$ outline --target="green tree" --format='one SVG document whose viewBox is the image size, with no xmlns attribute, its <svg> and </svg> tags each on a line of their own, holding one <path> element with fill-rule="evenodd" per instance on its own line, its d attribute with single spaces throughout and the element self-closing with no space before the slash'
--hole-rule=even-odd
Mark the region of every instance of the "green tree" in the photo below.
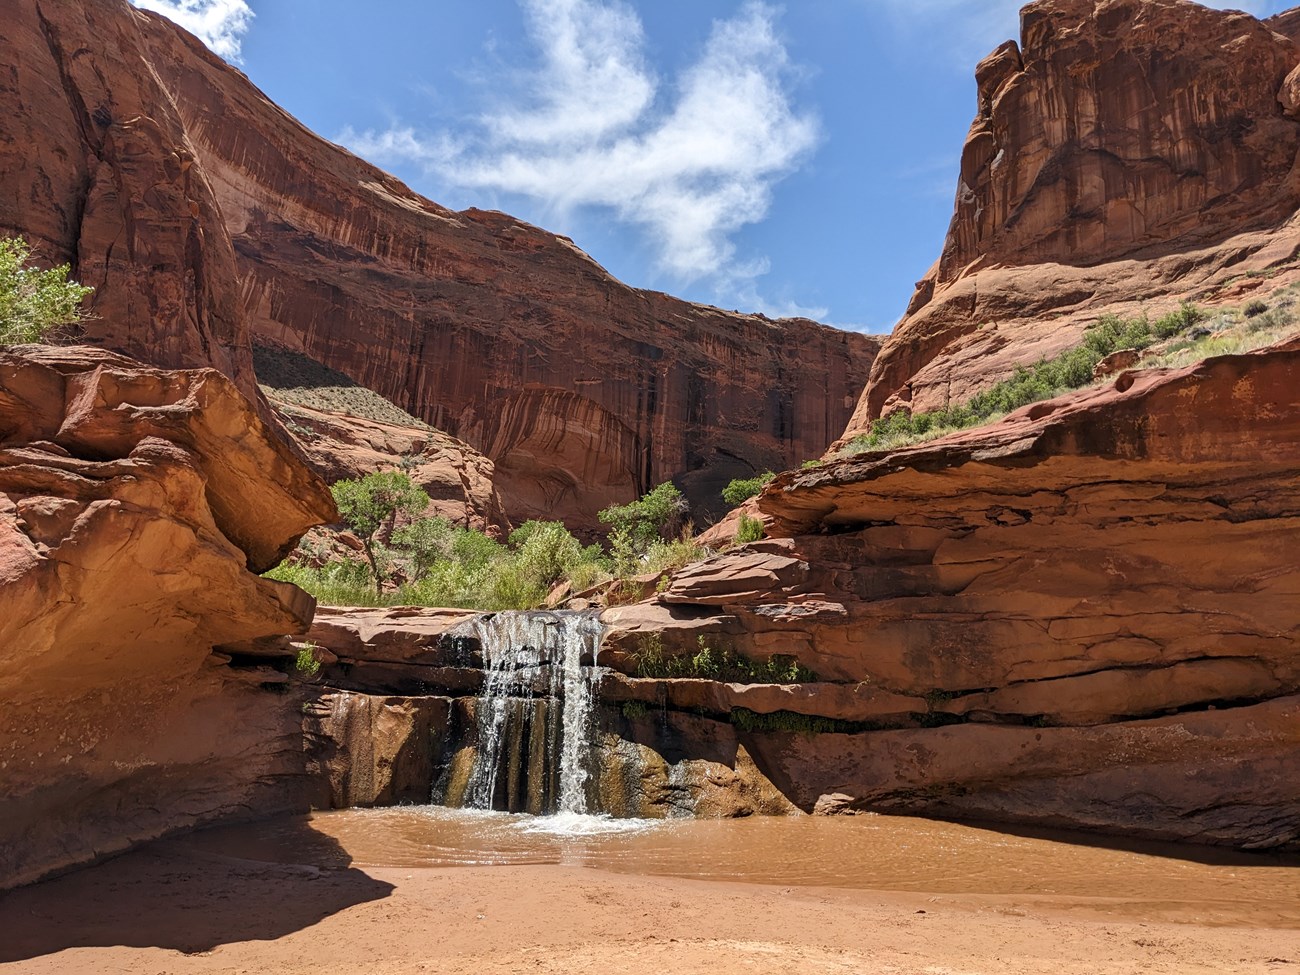
<svg viewBox="0 0 1300 975">
<path fill-rule="evenodd" d="M 81 303 L 93 290 L 68 279 L 70 267 L 66 264 L 46 270 L 30 265 L 31 249 L 22 238 L 0 238 L 0 346 L 41 341 L 59 328 L 78 323 L 86 318 Z"/>
<path fill-rule="evenodd" d="M 633 574 L 639 561 L 655 543 L 675 536 L 683 528 L 689 508 L 685 498 L 670 481 L 659 485 L 636 501 L 623 505 L 611 506 L 599 512 L 598 517 L 602 522 L 611 526 L 610 538 L 611 552 L 617 571 L 621 574 Z"/>
<path fill-rule="evenodd" d="M 394 545 L 404 550 L 410 559 L 414 581 L 424 578 L 437 562 L 448 557 L 455 543 L 457 528 L 446 519 L 439 516 L 419 519 L 395 531 L 391 539 Z"/>
<path fill-rule="evenodd" d="M 381 540 L 391 536 L 399 514 L 414 518 L 422 514 L 431 502 L 425 490 L 413 483 L 407 474 L 397 471 L 382 471 L 369 474 L 359 480 L 344 480 L 333 485 L 331 490 L 343 521 L 360 539 L 375 582 L 376 592 L 382 594 L 383 573 L 379 561 Z"/>
</svg>

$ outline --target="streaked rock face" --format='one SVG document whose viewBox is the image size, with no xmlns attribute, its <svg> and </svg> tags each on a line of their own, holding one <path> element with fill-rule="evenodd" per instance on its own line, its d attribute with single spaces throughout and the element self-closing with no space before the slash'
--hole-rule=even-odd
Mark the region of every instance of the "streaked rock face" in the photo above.
<svg viewBox="0 0 1300 975">
<path fill-rule="evenodd" d="M 661 653 L 694 655 L 700 646 L 726 647 L 755 659 L 787 653 L 815 672 L 821 683 L 794 688 L 719 686 L 706 681 L 620 682 L 609 689 L 617 697 L 724 715 L 734 708 L 836 719 L 844 733 L 741 736 L 752 758 L 776 786 L 806 810 L 831 793 L 841 806 L 1053 824 L 1244 846 L 1296 845 L 1300 840 L 1300 804 L 1292 784 L 1300 768 L 1300 654 L 1300 401 L 1294 385 L 1300 345 L 1214 359 L 1183 369 L 1123 373 L 1111 385 L 1027 407 L 999 423 L 892 453 L 870 454 L 777 478 L 756 501 L 773 537 L 680 571 L 656 600 L 607 610 L 606 661 L 621 667 L 652 644 Z"/>
<path fill-rule="evenodd" d="M 0 356 L 0 887 L 21 883 L 185 826 L 224 816 L 254 814 L 305 805 L 308 790 L 298 701 L 278 691 L 289 679 L 257 659 L 276 652 L 265 640 L 306 630 L 314 601 L 294 587 L 255 575 L 275 564 L 307 528 L 336 516 L 324 484 L 262 423 L 252 405 L 217 370 L 171 371 L 153 368 L 98 349 L 26 347 Z"/>
<path fill-rule="evenodd" d="M 118 0 L 69 3 L 46 0 L 14 0 L 5 4 L 0 60 L 6 67 L 6 80 L 0 84 L 0 234 L 24 234 L 42 260 L 73 263 L 77 279 L 96 288 L 85 338 L 163 367 L 217 367 L 256 399 L 250 347 L 233 248 L 211 186 L 171 93 L 151 70 L 141 26 L 151 19 Z"/>
<path fill-rule="evenodd" d="M 1300 184 L 1293 169 L 1300 146 L 1292 73 L 1300 62 L 1300 53 L 1287 31 L 1293 19 L 1284 14 L 1273 22 L 1177 0 L 1037 0 L 1022 11 L 1022 42 L 1002 45 L 977 67 L 978 112 L 964 146 L 953 220 L 939 260 L 918 286 L 909 308 L 877 360 L 846 437 L 866 429 L 872 419 L 901 406 L 923 411 L 967 398 L 1024 364 L 1078 343 L 1083 327 L 1104 311 L 1160 314 L 1185 297 L 1209 303 L 1230 298 L 1220 292 L 1243 273 L 1289 269 L 1300 235 L 1293 218 L 1300 205 Z"/>
</svg>

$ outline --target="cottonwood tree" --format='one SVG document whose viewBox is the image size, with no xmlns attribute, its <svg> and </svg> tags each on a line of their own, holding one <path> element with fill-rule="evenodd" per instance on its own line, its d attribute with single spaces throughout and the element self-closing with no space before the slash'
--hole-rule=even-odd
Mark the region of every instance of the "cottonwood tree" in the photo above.
<svg viewBox="0 0 1300 975">
<path fill-rule="evenodd" d="M 408 475 L 399 471 L 382 471 L 369 474 L 359 480 L 344 480 L 332 485 L 331 491 L 344 523 L 360 540 L 374 579 L 377 593 L 382 595 L 383 571 L 380 564 L 380 547 L 382 540 L 391 537 L 400 514 L 415 519 L 426 510 L 431 500 L 426 492 L 412 481 Z"/>
</svg>

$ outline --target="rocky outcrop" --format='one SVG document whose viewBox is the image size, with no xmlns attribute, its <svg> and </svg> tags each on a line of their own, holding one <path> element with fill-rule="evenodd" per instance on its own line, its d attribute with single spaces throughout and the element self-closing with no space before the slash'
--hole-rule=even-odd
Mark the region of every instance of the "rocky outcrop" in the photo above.
<svg viewBox="0 0 1300 975">
<path fill-rule="evenodd" d="M 496 465 L 499 490 L 512 518 L 561 518 L 575 527 L 594 526 L 594 512 L 672 478 L 707 511 L 723 508 L 717 492 L 732 478 L 790 466 L 819 454 L 843 430 L 879 342 L 800 320 L 775 321 L 701 306 L 622 285 L 571 242 L 497 212 L 447 210 L 299 125 L 232 69 L 162 18 L 144 28 L 152 68 L 172 93 L 214 189 L 236 250 L 253 330 L 259 339 L 304 352 L 486 454 Z"/>
<path fill-rule="evenodd" d="M 1291 102 L 1300 50 L 1286 29 L 1289 14 L 1265 23 L 1238 11 L 1215 10 L 1181 0 L 1037 0 L 1022 11 L 1021 42 L 1002 45 L 977 67 L 978 112 L 964 146 L 953 220 L 939 260 L 917 287 L 913 300 L 876 362 L 846 436 L 864 431 L 873 419 L 896 408 L 925 410 L 964 400 L 1022 365 L 1077 343 L 1084 327 L 1104 312 L 1161 314 L 1183 298 L 1212 303 L 1243 273 L 1280 283 L 1297 277 L 1300 125 Z"/>
<path fill-rule="evenodd" d="M 272 408 L 301 447 L 310 465 L 330 483 L 345 479 L 357 479 L 376 471 L 400 467 L 431 497 L 432 503 L 427 513 L 498 537 L 509 532 L 510 522 L 494 485 L 496 475 L 493 463 L 467 444 L 434 429 L 391 424 L 338 412 L 315 409 L 271 398 Z"/>
<path fill-rule="evenodd" d="M 164 367 L 215 366 L 256 399 L 255 382 L 235 255 L 216 198 L 172 93 L 151 69 L 142 28 L 153 20 L 121 0 L 14 0 L 5 6 L 0 62 L 7 66 L 0 92 L 0 234 L 23 234 L 43 261 L 72 263 L 77 279 L 95 288 L 84 338 Z"/>
<path fill-rule="evenodd" d="M 326 488 L 265 426 L 248 400 L 217 370 L 165 371 L 96 349 L 29 347 L 0 354 L 0 778 L 0 887 L 7 887 L 204 820 L 306 806 L 309 790 L 302 744 L 300 698 L 285 692 L 286 674 L 267 665 L 278 651 L 267 640 L 307 629 L 314 604 L 300 589 L 255 575 L 277 563 L 308 527 L 337 517 Z"/>
<path fill-rule="evenodd" d="M 682 570 L 652 602 L 607 610 L 604 660 L 627 671 L 638 653 L 695 655 L 704 645 L 760 660 L 789 654 L 816 673 L 818 682 L 790 688 L 730 686 L 698 681 L 618 682 L 612 693 L 685 711 L 794 715 L 739 736 L 754 761 L 780 790 L 804 809 L 876 809 L 1082 827 L 1129 834 L 1262 847 L 1300 844 L 1300 730 L 1300 658 L 1295 649 L 1300 630 L 1300 400 L 1294 386 L 1300 344 L 1215 359 L 1181 369 L 1122 373 L 1112 385 L 1024 408 L 997 424 L 892 453 L 871 454 L 781 476 L 757 500 L 773 537 Z"/>
</svg>

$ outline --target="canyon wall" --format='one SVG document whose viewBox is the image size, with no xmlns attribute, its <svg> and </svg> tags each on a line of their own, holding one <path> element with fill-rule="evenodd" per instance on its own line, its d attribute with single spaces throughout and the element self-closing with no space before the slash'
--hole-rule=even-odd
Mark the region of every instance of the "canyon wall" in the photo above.
<svg viewBox="0 0 1300 975">
<path fill-rule="evenodd" d="M 881 811 L 1051 826 L 1251 848 L 1300 848 L 1300 407 L 1295 388 L 1300 341 L 1254 353 L 1217 357 L 1185 368 L 1122 373 L 1111 385 L 1026 407 L 996 424 L 887 454 L 865 455 L 779 476 L 756 500 L 771 536 L 679 570 L 646 601 L 603 610 L 601 768 L 592 788 L 609 810 L 632 815 L 743 815 L 794 808 L 826 814 Z M 442 753 L 421 765 L 421 774 L 455 781 L 475 744 L 474 697 L 483 686 L 481 657 L 455 611 L 332 611 L 318 620 L 310 636 L 332 654 L 326 677 L 347 697 L 332 708 L 373 724 L 380 707 L 390 727 L 406 728 L 415 714 L 436 714 Z M 381 784 L 365 794 L 379 802 L 414 741 L 404 731 L 379 755 L 352 744 L 343 719 L 324 734 L 341 738 L 334 780 Z M 730 676 L 710 675 L 722 660 L 741 658 L 766 668 L 774 656 L 781 666 Z M 652 673 L 674 657 L 693 661 L 670 679 Z"/>
<path fill-rule="evenodd" d="M 173 96 L 150 68 L 141 25 L 147 18 L 120 0 L 90 0 L 76 3 L 8 0 L 0 38 L 0 62 L 6 69 L 0 84 L 0 235 L 23 234 L 43 263 L 71 263 L 78 280 L 95 288 L 83 339 L 165 367 L 214 366 L 231 378 L 244 393 L 256 398 L 254 371 L 234 252 L 217 201 Z"/>
<path fill-rule="evenodd" d="M 256 573 L 275 565 L 309 527 L 337 517 L 326 487 L 268 428 L 228 379 L 214 369 L 167 372 L 91 347 L 0 350 L 0 778 L 0 889 L 179 829 L 223 817 L 249 817 L 305 807 L 319 787 L 308 775 L 301 725 L 301 698 L 276 660 L 292 653 L 280 637 L 306 631 L 315 605 L 294 586 L 262 579 Z"/>
<path fill-rule="evenodd" d="M 298 350 L 370 387 L 416 416 L 479 449 L 496 463 L 498 486 L 511 517 L 560 517 L 575 525 L 594 524 L 593 512 L 672 478 L 706 511 L 723 508 L 717 492 L 733 477 L 792 466 L 820 454 L 844 427 L 879 341 L 801 320 L 780 321 L 728 312 L 625 286 L 570 242 L 498 212 L 452 212 L 419 196 L 392 177 L 304 129 L 231 68 L 161 18 L 145 31 L 153 66 L 173 93 L 213 185 L 237 255 L 252 330 L 257 340 Z"/>
<path fill-rule="evenodd" d="M 1206 303 L 1239 298 L 1255 286 L 1300 277 L 1295 256 L 1300 245 L 1300 172 L 1296 166 L 1300 140 L 1300 51 L 1293 38 L 1294 11 L 1264 22 L 1237 11 L 1211 9 L 1183 0 L 1038 0 L 1022 10 L 1020 43 L 1006 42 L 976 69 L 978 111 L 963 148 L 954 215 L 940 258 L 918 285 L 906 312 L 878 358 L 845 437 L 862 432 L 881 414 L 902 407 L 922 411 L 962 401 L 1023 365 L 1078 343 L 1084 328 L 1104 312 L 1163 314 L 1184 298 Z"/>
<path fill-rule="evenodd" d="M 840 733 L 742 738 L 765 774 L 803 808 L 890 810 L 1102 829 L 1108 832 L 1264 847 L 1300 842 L 1300 659 L 1295 650 L 1300 631 L 1300 405 L 1294 384 L 1300 341 L 1254 353 L 1213 358 L 1183 369 L 1124 372 L 1110 385 L 1023 408 L 997 424 L 895 452 L 866 455 L 778 477 L 757 500 L 773 538 L 680 571 L 654 602 L 607 610 L 609 660 L 641 651 L 649 640 L 693 654 L 702 640 L 762 659 L 774 652 L 793 655 L 828 684 L 752 694 L 763 706 L 845 722 Z"/>
</svg>

